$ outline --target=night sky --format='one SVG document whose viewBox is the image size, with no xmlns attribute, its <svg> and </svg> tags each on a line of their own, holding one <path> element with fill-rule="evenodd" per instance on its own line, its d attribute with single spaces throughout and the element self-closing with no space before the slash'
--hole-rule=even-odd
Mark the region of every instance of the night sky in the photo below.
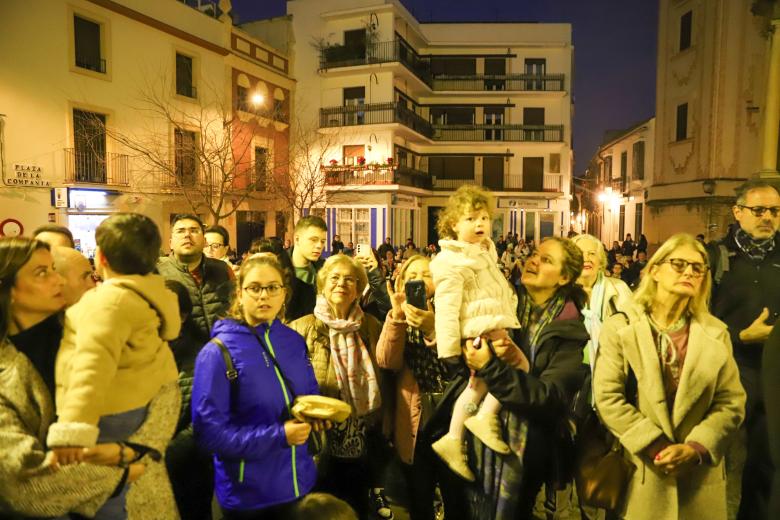
<svg viewBox="0 0 780 520">
<path fill-rule="evenodd" d="M 582 174 L 600 142 L 606 130 L 626 128 L 653 115 L 655 110 L 655 83 L 658 0 L 401 0 L 410 12 L 421 22 L 470 21 L 514 21 L 563 22 L 572 24 L 575 62 L 574 81 L 574 130 L 575 174 Z M 282 0 L 233 0 L 234 13 L 238 14 L 240 22 L 286 14 L 286 2 Z"/>
</svg>

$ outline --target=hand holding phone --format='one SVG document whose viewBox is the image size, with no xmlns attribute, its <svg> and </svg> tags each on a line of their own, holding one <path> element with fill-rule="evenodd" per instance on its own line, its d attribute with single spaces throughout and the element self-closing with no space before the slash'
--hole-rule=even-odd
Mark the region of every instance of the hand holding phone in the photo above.
<svg viewBox="0 0 780 520">
<path fill-rule="evenodd" d="M 424 281 L 420 280 L 412 280 L 405 283 L 406 302 L 415 307 L 422 310 L 427 310 L 427 295 Z"/>
</svg>

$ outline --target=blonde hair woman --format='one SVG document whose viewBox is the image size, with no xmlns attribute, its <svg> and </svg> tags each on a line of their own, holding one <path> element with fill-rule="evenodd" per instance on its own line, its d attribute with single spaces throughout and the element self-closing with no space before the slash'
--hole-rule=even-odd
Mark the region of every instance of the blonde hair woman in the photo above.
<svg viewBox="0 0 780 520">
<path fill-rule="evenodd" d="M 625 314 L 617 314 L 606 321 L 600 335 L 600 347 L 594 373 L 595 405 L 604 423 L 619 440 L 637 469 L 629 483 L 622 514 L 629 519 L 725 519 L 727 515 L 723 455 L 729 436 L 736 431 L 744 417 L 745 394 L 740 383 L 727 327 L 708 312 L 707 306 L 711 285 L 707 255 L 702 245 L 692 235 L 678 234 L 667 240 L 648 262 L 643 279 L 634 297 L 635 305 Z M 637 380 L 637 395 L 628 395 L 626 388 L 630 372 Z"/>
<path fill-rule="evenodd" d="M 376 490 L 382 487 L 376 479 L 380 478 L 374 465 L 380 465 L 376 458 L 380 450 L 369 449 L 369 444 L 381 439 L 382 410 L 381 373 L 376 364 L 375 351 L 381 328 L 378 320 L 369 314 L 364 314 L 359 305 L 359 298 L 368 284 L 367 274 L 361 262 L 345 255 L 339 254 L 328 258 L 317 274 L 318 295 L 314 313 L 293 321 L 290 326 L 304 337 L 313 369 L 323 395 L 341 399 L 353 405 L 353 413 L 348 420 L 330 430 L 327 436 L 327 452 L 329 456 L 320 476 L 323 489 L 348 502 L 362 519 L 365 515 L 369 489 Z"/>
</svg>

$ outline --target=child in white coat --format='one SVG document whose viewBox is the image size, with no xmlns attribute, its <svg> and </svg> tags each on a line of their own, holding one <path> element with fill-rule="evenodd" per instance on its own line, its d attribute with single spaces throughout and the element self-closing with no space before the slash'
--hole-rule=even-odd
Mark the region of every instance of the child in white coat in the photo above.
<svg viewBox="0 0 780 520">
<path fill-rule="evenodd" d="M 490 238 L 492 199 L 489 194 L 474 186 L 461 186 L 449 200 L 439 216 L 438 226 L 441 251 L 430 265 L 435 287 L 435 327 L 438 357 L 442 359 L 457 359 L 461 354 L 463 341 L 470 339 L 483 348 L 489 348 L 488 342 L 508 337 L 506 329 L 519 328 L 516 294 L 500 270 L 495 246 Z M 511 450 L 501 437 L 498 416 L 501 406 L 497 399 L 487 392 L 487 386 L 483 380 L 472 375 L 468 386 L 456 400 L 448 433 L 432 445 L 433 450 L 444 460 L 453 471 L 465 479 L 473 481 L 474 476 L 468 465 L 464 435 L 464 427 L 468 429 L 487 446 L 498 453 L 507 454 Z M 502 358 L 513 366 L 527 370 L 527 360 L 518 347 L 502 353 Z"/>
</svg>

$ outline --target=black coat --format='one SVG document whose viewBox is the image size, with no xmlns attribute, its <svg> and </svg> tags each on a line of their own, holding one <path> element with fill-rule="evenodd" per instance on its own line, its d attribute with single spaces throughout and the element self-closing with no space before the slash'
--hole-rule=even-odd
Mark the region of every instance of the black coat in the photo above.
<svg viewBox="0 0 780 520">
<path fill-rule="evenodd" d="M 763 356 L 763 385 L 764 395 L 775 397 L 765 401 L 768 431 L 769 447 L 774 468 L 773 487 L 767 518 L 780 518 L 780 401 L 776 398 L 780 393 L 780 341 L 780 326 L 775 326 L 765 345 Z"/>
<path fill-rule="evenodd" d="M 712 314 L 727 324 L 734 349 L 734 355 L 741 368 L 744 366 L 758 370 L 761 364 L 762 346 L 757 344 L 744 344 L 739 338 L 739 333 L 750 325 L 760 314 L 765 306 L 769 311 L 769 323 L 773 323 L 780 314 L 780 234 L 775 236 L 775 249 L 761 262 L 754 262 L 741 251 L 736 244 L 733 229 L 722 241 L 709 244 L 708 249 L 713 275 L 717 272 L 723 261 L 719 246 L 724 245 L 728 252 L 728 271 L 724 271 L 719 284 L 714 285 L 710 305 Z"/>
</svg>

